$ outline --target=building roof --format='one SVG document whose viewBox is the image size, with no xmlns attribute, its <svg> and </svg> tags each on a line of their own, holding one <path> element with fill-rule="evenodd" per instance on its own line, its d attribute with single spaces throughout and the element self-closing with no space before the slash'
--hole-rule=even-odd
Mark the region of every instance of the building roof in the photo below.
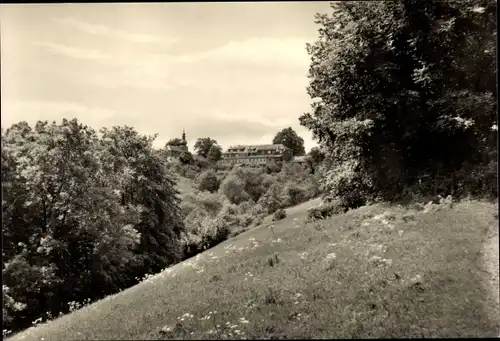
<svg viewBox="0 0 500 341">
<path fill-rule="evenodd" d="M 263 145 L 242 145 L 232 146 L 228 148 L 228 151 L 232 149 L 244 149 L 245 152 L 252 151 L 273 150 L 280 150 L 289 149 L 282 144 L 265 144 Z"/>
</svg>

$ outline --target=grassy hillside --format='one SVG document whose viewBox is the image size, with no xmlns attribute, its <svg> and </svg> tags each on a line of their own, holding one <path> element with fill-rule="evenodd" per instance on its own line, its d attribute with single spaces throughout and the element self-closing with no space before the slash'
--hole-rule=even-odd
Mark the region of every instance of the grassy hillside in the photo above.
<svg viewBox="0 0 500 341">
<path fill-rule="evenodd" d="M 483 264 L 483 244 L 491 230 L 497 227 L 497 210 L 492 204 L 466 201 L 450 207 L 442 205 L 410 209 L 380 205 L 364 207 L 323 221 L 306 222 L 306 209 L 311 203 L 290 209 L 288 217 L 272 225 L 268 223 L 241 234 L 193 258 L 178 264 L 136 286 L 51 322 L 14 335 L 10 340 L 132 339 L 307 338 L 452 337 L 473 337 L 498 336 L 499 330 L 498 309 L 491 300 Z"/>
<path fill-rule="evenodd" d="M 196 186 L 195 182 L 192 180 L 176 174 L 176 179 L 177 183 L 176 188 L 180 193 L 181 198 L 186 194 L 195 192 Z"/>
</svg>

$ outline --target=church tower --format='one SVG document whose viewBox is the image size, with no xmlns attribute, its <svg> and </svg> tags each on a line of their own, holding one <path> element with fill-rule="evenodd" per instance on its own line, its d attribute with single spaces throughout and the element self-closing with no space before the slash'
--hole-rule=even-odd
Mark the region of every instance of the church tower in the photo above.
<svg viewBox="0 0 500 341">
<path fill-rule="evenodd" d="M 188 142 L 186 140 L 186 136 L 185 131 L 183 128 L 182 139 L 184 142 Z"/>
</svg>

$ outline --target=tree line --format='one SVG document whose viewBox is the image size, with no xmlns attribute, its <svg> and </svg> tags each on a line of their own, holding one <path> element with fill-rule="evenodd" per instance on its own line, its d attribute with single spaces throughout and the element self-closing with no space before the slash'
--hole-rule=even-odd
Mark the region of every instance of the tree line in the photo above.
<svg viewBox="0 0 500 341">
<path fill-rule="evenodd" d="M 345 208 L 357 207 L 373 200 L 398 200 L 410 197 L 424 187 L 423 181 L 441 176 L 451 179 L 450 185 L 442 191 L 456 196 L 473 195 L 497 197 L 497 163 L 496 18 L 496 0 L 444 0 L 434 1 L 400 0 L 396 1 L 353 1 L 332 3 L 330 13 L 315 15 L 319 36 L 317 41 L 307 46 L 311 61 L 309 72 L 310 83 L 307 91 L 313 101 L 311 111 L 300 116 L 300 123 L 311 131 L 325 153 L 327 168 L 322 184 L 327 197 L 338 199 Z"/>
<path fill-rule="evenodd" d="M 77 121 L 64 119 L 60 124 L 39 121 L 33 128 L 23 122 L 14 125 L 2 133 L 2 213 L 3 249 L 3 320 L 5 329 L 17 330 L 29 326 L 34 319 L 40 317 L 46 319 L 69 311 L 69 302 L 82 302 L 88 299 L 95 300 L 137 283 L 137 279 L 149 273 L 155 273 L 181 259 L 180 233 L 184 230 L 174 178 L 167 170 L 160 154 L 151 147 L 154 137 L 142 136 L 130 127 L 115 127 L 97 132 Z"/>
</svg>

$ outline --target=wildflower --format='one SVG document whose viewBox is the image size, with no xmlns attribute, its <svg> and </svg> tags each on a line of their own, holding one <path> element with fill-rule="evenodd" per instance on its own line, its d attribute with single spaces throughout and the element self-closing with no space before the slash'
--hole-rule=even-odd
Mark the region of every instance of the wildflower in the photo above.
<svg viewBox="0 0 500 341">
<path fill-rule="evenodd" d="M 485 9 L 486 8 L 482 7 L 477 6 L 473 8 L 472 7 L 471 11 L 477 13 L 484 13 Z"/>
<path fill-rule="evenodd" d="M 403 230 L 399 230 L 398 233 L 399 236 L 401 237 L 403 235 L 404 231 Z"/>
<path fill-rule="evenodd" d="M 168 325 L 166 325 L 160 330 L 163 332 L 171 332 L 173 329 L 173 327 Z"/>
<path fill-rule="evenodd" d="M 336 258 L 336 254 L 334 253 L 329 253 L 326 257 L 326 259 L 331 260 L 337 259 Z"/>
<path fill-rule="evenodd" d="M 247 324 L 250 322 L 243 317 L 240 317 L 239 320 L 240 323 Z"/>
</svg>

